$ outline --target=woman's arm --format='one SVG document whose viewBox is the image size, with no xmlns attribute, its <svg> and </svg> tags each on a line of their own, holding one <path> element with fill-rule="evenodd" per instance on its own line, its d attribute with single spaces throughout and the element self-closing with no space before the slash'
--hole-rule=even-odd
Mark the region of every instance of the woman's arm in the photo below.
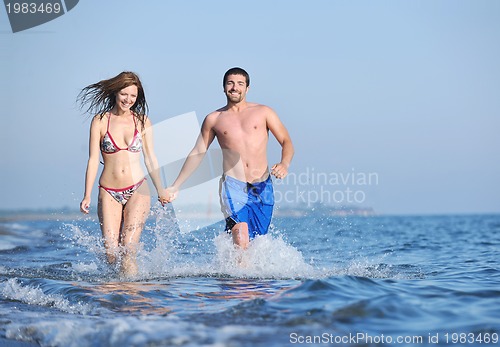
<svg viewBox="0 0 500 347">
<path fill-rule="evenodd" d="M 88 214 L 91 200 L 91 196 L 92 190 L 97 174 L 99 164 L 100 142 L 100 120 L 97 116 L 92 119 L 90 128 L 89 145 L 89 158 L 88 160 L 85 178 L 85 187 L 84 196 L 82 201 L 80 205 L 80 209 L 82 213 Z"/>
<path fill-rule="evenodd" d="M 167 202 L 166 194 L 161 181 L 159 164 L 156 156 L 154 150 L 153 129 L 150 120 L 146 116 L 145 125 L 145 129 L 143 132 L 143 152 L 145 164 L 149 174 L 157 191 L 158 199 L 162 204 Z"/>
</svg>

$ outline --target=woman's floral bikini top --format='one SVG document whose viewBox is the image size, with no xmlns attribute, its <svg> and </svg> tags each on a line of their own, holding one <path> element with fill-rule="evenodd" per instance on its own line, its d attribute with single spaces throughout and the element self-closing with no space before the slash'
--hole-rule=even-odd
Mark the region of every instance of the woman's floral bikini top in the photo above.
<svg viewBox="0 0 500 347">
<path fill-rule="evenodd" d="M 127 150 L 131 152 L 140 152 L 142 149 L 142 139 L 137 129 L 137 123 L 134 116 L 133 117 L 135 126 L 135 130 L 133 138 L 131 144 L 126 148 L 121 148 L 117 146 L 111 135 L 109 131 L 109 125 L 111 117 L 111 114 L 109 114 L 108 119 L 107 130 L 102 140 L 101 146 L 101 150 L 103 153 L 110 154 L 116 153 L 122 150 Z"/>
</svg>

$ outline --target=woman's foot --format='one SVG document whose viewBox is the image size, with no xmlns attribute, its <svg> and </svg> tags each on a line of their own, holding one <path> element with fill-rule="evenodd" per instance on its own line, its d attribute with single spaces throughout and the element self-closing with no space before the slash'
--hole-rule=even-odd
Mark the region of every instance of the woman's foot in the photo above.
<svg viewBox="0 0 500 347">
<path fill-rule="evenodd" d="M 124 277 L 125 278 L 133 278 L 137 276 L 138 274 L 138 268 L 135 255 L 129 255 L 125 254 L 122 259 L 121 266 L 120 275 Z"/>
</svg>

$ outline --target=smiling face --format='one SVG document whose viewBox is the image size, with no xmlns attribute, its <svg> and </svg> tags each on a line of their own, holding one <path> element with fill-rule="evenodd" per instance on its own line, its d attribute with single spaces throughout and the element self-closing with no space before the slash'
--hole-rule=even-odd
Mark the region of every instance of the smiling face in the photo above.
<svg viewBox="0 0 500 347">
<path fill-rule="evenodd" d="M 224 92 L 226 95 L 228 102 L 234 103 L 238 103 L 245 100 L 246 94 L 248 90 L 248 87 L 246 82 L 246 78 L 242 75 L 228 75 L 224 87 Z"/>
<path fill-rule="evenodd" d="M 138 94 L 138 89 L 136 85 L 132 85 L 127 87 L 120 90 L 116 95 L 116 107 L 118 112 L 121 113 L 129 111 L 136 102 Z"/>
</svg>

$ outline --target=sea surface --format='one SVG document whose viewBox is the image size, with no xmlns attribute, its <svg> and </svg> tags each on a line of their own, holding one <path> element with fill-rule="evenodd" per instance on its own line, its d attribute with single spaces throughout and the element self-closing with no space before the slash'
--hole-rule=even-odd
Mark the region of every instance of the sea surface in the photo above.
<svg viewBox="0 0 500 347">
<path fill-rule="evenodd" d="M 169 212 L 155 206 L 144 232 L 138 260 L 140 268 L 139 279 L 125 280 L 103 262 L 103 250 L 98 222 L 92 217 L 71 216 L 62 212 L 40 215 L 3 216 L 0 220 L 0 346 L 301 346 L 500 346 L 500 215 L 388 216 L 354 217 L 327 216 L 312 209 L 301 217 L 275 217 L 269 234 L 253 241 L 245 254 L 234 248 L 221 223 L 207 226 L 195 219 L 189 232 L 180 232 Z"/>
</svg>

